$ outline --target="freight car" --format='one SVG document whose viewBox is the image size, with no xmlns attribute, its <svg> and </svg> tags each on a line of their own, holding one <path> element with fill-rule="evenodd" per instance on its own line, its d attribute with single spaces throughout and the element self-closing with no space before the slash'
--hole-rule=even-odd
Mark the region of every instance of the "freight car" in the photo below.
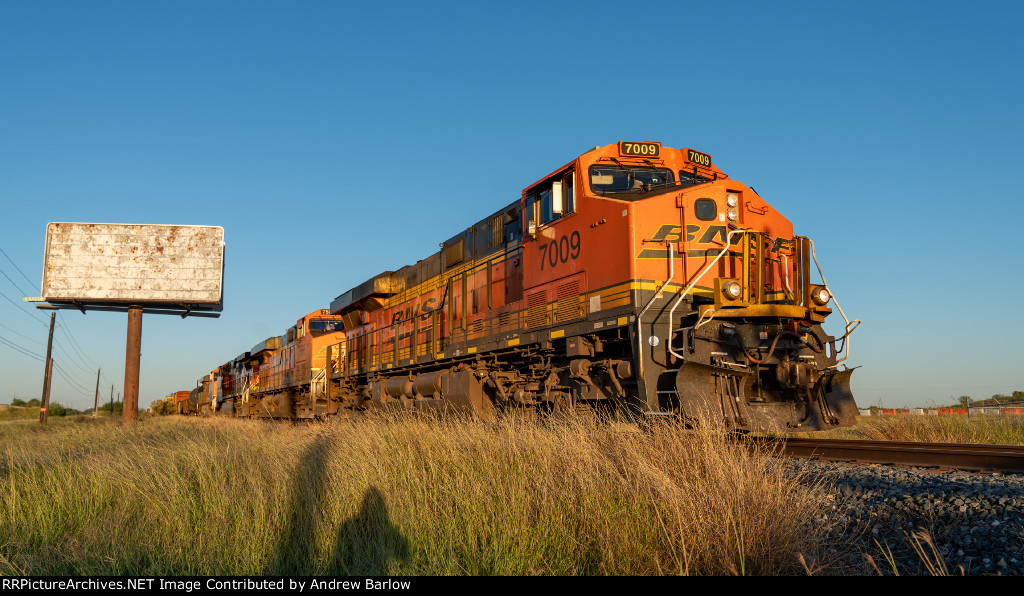
<svg viewBox="0 0 1024 596">
<path fill-rule="evenodd" d="M 834 303 L 808 238 L 794 235 L 792 223 L 750 187 L 727 176 L 707 154 L 691 149 L 673 149 L 656 142 L 621 142 L 588 151 L 525 188 L 520 197 L 440 244 L 440 250 L 415 264 L 382 273 L 338 296 L 318 317 L 332 326 L 316 347 L 323 360 L 304 362 L 269 399 L 265 382 L 243 381 L 285 351 L 310 326 L 310 314 L 275 342 L 261 344 L 210 374 L 198 397 L 217 411 L 230 401 L 235 415 L 307 417 L 372 408 L 469 409 L 486 419 L 503 410 L 591 409 L 633 419 L 666 416 L 715 421 L 739 431 L 819 430 L 853 423 L 857 410 L 850 387 L 849 336 L 860 321 L 846 319 L 841 337 L 829 336 L 822 327 Z M 822 282 L 812 283 L 812 259 Z"/>
</svg>

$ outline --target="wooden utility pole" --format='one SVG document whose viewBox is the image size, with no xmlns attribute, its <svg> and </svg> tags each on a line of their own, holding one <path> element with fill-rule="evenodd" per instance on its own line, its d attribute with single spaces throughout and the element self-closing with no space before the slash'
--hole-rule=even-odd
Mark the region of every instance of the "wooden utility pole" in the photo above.
<svg viewBox="0 0 1024 596">
<path fill-rule="evenodd" d="M 113 401 L 114 385 L 112 385 L 110 394 L 109 403 L 110 408 L 109 409 L 110 416 L 112 417 L 114 412 L 113 407 Z"/>
<path fill-rule="evenodd" d="M 47 411 L 49 402 L 51 379 L 53 361 L 51 357 L 52 353 L 52 342 L 56 312 L 51 312 L 51 317 L 46 355 L 43 391 L 40 410 L 40 424 L 46 423 L 47 419 Z"/>
<path fill-rule="evenodd" d="M 99 395 L 98 391 L 100 376 L 100 368 L 98 368 L 96 385 L 95 394 L 94 417 L 98 415 L 98 403 Z"/>
</svg>

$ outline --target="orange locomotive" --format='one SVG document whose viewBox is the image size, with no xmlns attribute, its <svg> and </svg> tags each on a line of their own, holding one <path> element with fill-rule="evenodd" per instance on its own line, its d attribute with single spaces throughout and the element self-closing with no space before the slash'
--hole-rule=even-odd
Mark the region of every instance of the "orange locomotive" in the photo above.
<svg viewBox="0 0 1024 596">
<path fill-rule="evenodd" d="M 821 328 L 833 301 L 824 283 L 811 284 L 812 242 L 794 234 L 791 223 L 749 187 L 726 176 L 705 153 L 647 142 L 622 142 L 590 150 L 523 190 L 521 197 L 442 243 L 440 251 L 412 265 L 382 273 L 336 298 L 327 310 L 305 316 L 282 337 L 268 339 L 212 373 L 197 391 L 198 408 L 246 416 L 304 418 L 376 407 L 470 410 L 487 419 L 499 410 L 587 408 L 631 418 L 670 416 L 718 421 L 735 430 L 816 430 L 852 424 L 857 410 L 848 384 L 852 371 L 838 369 L 849 352 L 847 336 L 859 322 L 849 320 L 839 341 Z M 838 358 L 837 340 L 847 354 Z"/>
<path fill-rule="evenodd" d="M 185 413 L 204 415 L 222 415 L 264 418 L 314 418 L 336 413 L 341 404 L 339 400 L 329 400 L 327 393 L 328 369 L 336 369 L 344 341 L 340 318 L 325 310 L 318 310 L 301 318 L 281 336 L 268 338 L 203 377 L 190 395 Z"/>
<path fill-rule="evenodd" d="M 485 418 L 497 409 L 588 407 L 633 417 L 668 415 L 719 420 L 735 430 L 816 430 L 853 423 L 856 407 L 849 386 L 850 370 L 840 371 L 835 339 L 822 330 L 831 297 L 824 284 L 811 284 L 812 242 L 793 233 L 791 223 L 749 187 L 726 176 L 705 153 L 647 142 L 623 142 L 590 150 L 525 189 L 518 199 L 441 244 L 441 250 L 413 265 L 381 274 L 337 297 L 329 310 L 342 319 L 345 332 L 342 361 L 328 374 L 328 399 L 347 409 L 377 406 L 472 409 Z M 841 345 L 848 351 L 847 337 L 859 321 L 847 321 Z"/>
</svg>

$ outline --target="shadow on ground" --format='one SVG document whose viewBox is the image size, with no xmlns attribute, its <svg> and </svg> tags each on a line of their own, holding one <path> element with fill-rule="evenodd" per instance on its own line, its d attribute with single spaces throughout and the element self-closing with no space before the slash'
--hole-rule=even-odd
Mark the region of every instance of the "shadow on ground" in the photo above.
<svg viewBox="0 0 1024 596">
<path fill-rule="evenodd" d="M 371 486 L 365 491 L 360 507 L 355 516 L 339 525 L 332 553 L 325 553 L 316 546 L 316 537 L 327 530 L 324 525 L 333 522 L 325 517 L 326 505 L 335 496 L 328 483 L 327 465 L 331 457 L 339 457 L 328 436 L 320 435 L 302 455 L 301 463 L 294 477 L 289 521 L 265 574 L 270 575 L 393 575 L 392 561 L 405 562 L 409 560 L 409 542 L 391 522 L 384 496 L 378 488 Z"/>
</svg>

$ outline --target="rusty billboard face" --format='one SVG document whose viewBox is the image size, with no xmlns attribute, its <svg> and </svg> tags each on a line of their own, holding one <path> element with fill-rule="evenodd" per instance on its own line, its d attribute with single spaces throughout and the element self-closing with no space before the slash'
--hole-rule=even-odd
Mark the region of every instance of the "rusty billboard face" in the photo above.
<svg viewBox="0 0 1024 596">
<path fill-rule="evenodd" d="M 223 227 L 206 226 L 74 223 L 49 223 L 47 227 L 42 285 L 42 296 L 47 302 L 95 305 L 139 304 L 144 305 L 171 305 L 190 309 L 220 311 L 223 301 L 224 234 Z"/>
</svg>

